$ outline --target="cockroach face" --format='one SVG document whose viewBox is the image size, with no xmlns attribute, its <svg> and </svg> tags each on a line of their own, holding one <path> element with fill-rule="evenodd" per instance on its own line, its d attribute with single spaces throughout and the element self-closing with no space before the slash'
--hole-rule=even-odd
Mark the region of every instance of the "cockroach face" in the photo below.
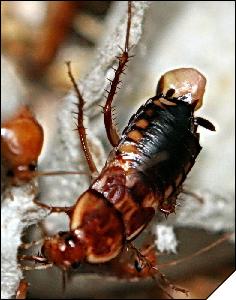
<svg viewBox="0 0 236 300">
<path fill-rule="evenodd" d="M 60 232 L 53 237 L 45 239 L 44 244 L 41 250 L 44 257 L 50 262 L 54 264 L 60 268 L 65 270 L 71 267 L 78 266 L 80 262 L 84 261 L 85 255 L 85 246 L 83 242 L 76 237 L 76 235 L 70 232 Z"/>
<path fill-rule="evenodd" d="M 195 110 L 199 109 L 201 107 L 204 93 L 205 91 L 206 79 L 201 73 L 196 70 L 192 68 L 182 68 L 178 69 L 172 70 L 163 75 L 159 81 L 157 88 L 157 95 L 163 94 L 164 96 L 168 95 L 175 98 L 179 98 L 180 100 L 190 104 Z"/>
<path fill-rule="evenodd" d="M 32 179 L 37 163 L 38 157 L 41 151 L 43 143 L 43 130 L 39 123 L 35 120 L 30 112 L 24 107 L 19 114 L 10 120 L 1 125 L 1 148 L 6 166 L 7 170 L 7 175 L 11 180 L 13 184 L 21 184 L 22 182 L 26 182 Z"/>
</svg>

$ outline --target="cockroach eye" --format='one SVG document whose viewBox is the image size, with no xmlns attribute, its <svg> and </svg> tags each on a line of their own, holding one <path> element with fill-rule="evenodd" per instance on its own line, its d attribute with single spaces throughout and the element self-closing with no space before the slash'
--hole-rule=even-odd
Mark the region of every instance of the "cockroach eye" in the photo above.
<svg viewBox="0 0 236 300">
<path fill-rule="evenodd" d="M 68 232 L 64 231 L 59 231 L 58 234 L 60 237 L 64 237 L 63 236 L 68 234 Z"/>
<path fill-rule="evenodd" d="M 68 236 L 68 233 L 64 240 L 66 245 L 67 246 L 71 247 L 75 247 L 76 241 L 74 237 L 74 236 L 69 234 Z"/>
<path fill-rule="evenodd" d="M 35 171 L 36 167 L 36 165 L 34 164 L 29 164 L 28 169 L 31 171 Z"/>
</svg>

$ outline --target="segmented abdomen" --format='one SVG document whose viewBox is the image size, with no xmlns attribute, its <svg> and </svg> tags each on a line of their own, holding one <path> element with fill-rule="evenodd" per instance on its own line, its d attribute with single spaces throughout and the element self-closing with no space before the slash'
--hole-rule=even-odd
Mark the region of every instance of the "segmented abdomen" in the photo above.
<svg viewBox="0 0 236 300">
<path fill-rule="evenodd" d="M 139 109 L 137 113 L 131 119 L 125 130 L 123 131 L 122 138 L 117 148 L 117 155 L 122 157 L 125 161 L 130 161 L 130 165 L 144 175 L 144 180 L 158 192 L 164 195 L 168 188 L 176 191 L 187 175 L 195 161 L 195 160 L 201 149 L 198 134 L 195 132 L 192 113 L 189 106 L 186 103 L 180 102 L 176 104 L 163 98 L 154 97 L 147 101 L 145 105 Z"/>
<path fill-rule="evenodd" d="M 193 113 L 189 105 L 180 101 L 176 104 L 163 98 L 153 97 L 146 102 L 130 120 L 128 125 L 123 132 L 121 139 L 118 145 L 111 153 L 107 163 L 101 174 L 92 187 L 102 193 L 106 199 L 112 203 L 121 213 L 126 227 L 126 233 L 129 239 L 137 235 L 147 224 L 157 208 L 167 214 L 173 212 L 175 208 L 175 201 L 180 189 L 181 185 L 194 163 L 196 158 L 200 151 L 199 138 L 193 123 Z"/>
</svg>

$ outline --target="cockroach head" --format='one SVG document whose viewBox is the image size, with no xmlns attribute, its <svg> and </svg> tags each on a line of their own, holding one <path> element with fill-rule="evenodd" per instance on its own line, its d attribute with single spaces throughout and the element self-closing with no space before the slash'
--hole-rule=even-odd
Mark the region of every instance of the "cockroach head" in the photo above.
<svg viewBox="0 0 236 300">
<path fill-rule="evenodd" d="M 195 69 L 191 68 L 179 68 L 181 69 L 176 69 L 169 71 L 162 76 L 159 81 L 157 87 L 157 95 L 164 95 L 164 97 L 172 97 L 188 103 L 196 110 L 200 108 L 202 104 L 204 92 L 205 92 L 206 79 L 200 72 Z"/>
<path fill-rule="evenodd" d="M 58 234 L 52 237 L 46 238 L 43 245 L 41 250 L 44 257 L 50 262 L 54 264 L 60 268 L 66 270 L 73 266 L 77 265 L 84 260 L 85 252 L 84 243 L 80 240 L 71 232 L 59 232 Z"/>
</svg>

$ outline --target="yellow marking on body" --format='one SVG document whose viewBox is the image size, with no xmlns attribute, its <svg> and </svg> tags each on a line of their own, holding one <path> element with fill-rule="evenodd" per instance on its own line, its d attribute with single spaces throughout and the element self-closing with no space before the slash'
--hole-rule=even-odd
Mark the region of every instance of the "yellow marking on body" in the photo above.
<svg viewBox="0 0 236 300">
<path fill-rule="evenodd" d="M 169 106 L 176 106 L 177 104 L 166 99 L 162 98 L 160 100 L 161 104 L 162 103 Z"/>
<path fill-rule="evenodd" d="M 145 119 L 141 119 L 139 120 L 135 123 L 137 127 L 139 127 L 143 129 L 147 128 L 149 124 L 149 122 Z"/>
<path fill-rule="evenodd" d="M 162 108 L 163 109 L 165 109 L 165 105 L 164 107 L 160 100 L 163 99 L 162 97 L 161 99 L 155 100 L 153 102 L 154 104 Z"/>
<path fill-rule="evenodd" d="M 135 142 L 139 142 L 140 140 L 141 138 L 142 140 L 143 135 L 137 130 L 133 130 L 131 131 L 126 135 Z"/>
<path fill-rule="evenodd" d="M 126 143 L 126 144 L 121 145 L 119 149 L 120 152 L 127 153 L 138 153 L 137 147 L 135 145 L 129 144 Z"/>
</svg>

